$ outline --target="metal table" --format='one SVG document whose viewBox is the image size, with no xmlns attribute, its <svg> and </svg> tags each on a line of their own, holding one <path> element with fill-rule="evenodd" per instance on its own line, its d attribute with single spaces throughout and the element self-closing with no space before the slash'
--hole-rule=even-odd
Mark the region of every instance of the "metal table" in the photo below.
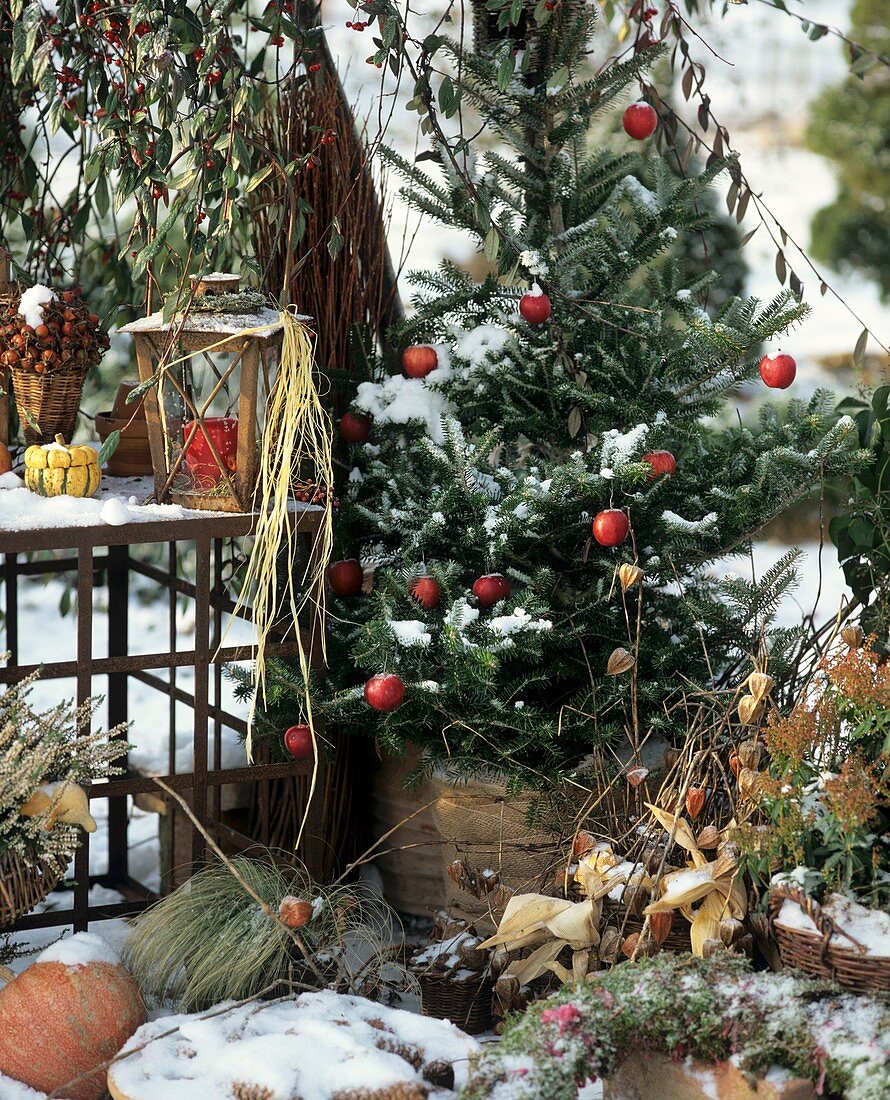
<svg viewBox="0 0 890 1100">
<path fill-rule="evenodd" d="M 128 682 L 132 678 L 169 696 L 169 774 L 161 778 L 178 793 L 189 792 L 192 810 L 212 836 L 231 850 L 245 849 L 268 838 L 270 779 L 311 774 L 313 762 L 268 763 L 268 752 L 249 767 L 221 768 L 221 735 L 223 726 L 245 733 L 245 720 L 224 710 L 222 703 L 222 668 L 226 662 L 252 659 L 251 646 L 220 646 L 224 615 L 234 612 L 234 601 L 224 593 L 222 574 L 224 541 L 250 535 L 256 515 L 214 512 L 186 513 L 172 508 L 170 518 L 153 518 L 114 527 L 98 520 L 90 526 L 5 531 L 0 506 L 0 539 L 6 600 L 6 637 L 0 648 L 11 653 L 6 667 L 0 667 L 0 683 L 15 683 L 39 669 L 41 680 L 75 678 L 78 705 L 94 694 L 92 682 L 95 676 L 108 675 L 108 726 L 128 721 Z M 77 932 L 94 920 L 129 915 L 144 909 L 157 895 L 130 875 L 128 863 L 128 796 L 162 793 L 152 777 L 134 773 L 123 758 L 124 775 L 92 784 L 89 799 L 108 798 L 108 873 L 89 876 L 90 835 L 85 833 L 76 855 L 72 908 L 27 915 L 14 926 L 16 930 L 71 924 Z M 76 571 L 76 660 L 19 665 L 19 637 L 26 625 L 20 615 L 18 585 L 20 577 Z M 132 573 L 150 579 L 167 591 L 168 651 L 129 655 L 129 580 Z M 259 834 L 250 838 L 220 821 L 221 786 L 244 783 L 258 784 Z M 108 581 L 108 656 L 93 658 L 93 588 L 103 573 Z M 185 704 L 194 710 L 192 771 L 176 772 L 176 703 Z M 290 513 L 305 555 L 314 555 L 323 509 L 296 505 Z M 194 649 L 177 649 L 176 600 L 183 595 L 195 601 Z M 311 872 L 322 840 L 320 798 L 310 808 L 301 858 Z M 298 647 L 294 634 L 283 627 L 266 649 L 270 655 L 293 655 Z M 139 560 L 133 549 L 153 544 L 166 544 L 167 568 Z M 126 900 L 112 904 L 90 905 L 89 890 L 96 883 L 118 890 Z M 180 544 L 195 544 L 195 576 L 192 582 L 179 574 Z M 206 858 L 206 840 L 189 825 L 192 834 L 191 859 L 193 868 Z M 176 683 L 176 669 L 194 666 L 194 691 L 189 693 Z M 300 628 L 317 664 L 320 657 L 315 634 L 305 625 Z M 128 738 L 139 743 L 138 715 Z M 157 674 L 167 669 L 169 680 Z"/>
</svg>

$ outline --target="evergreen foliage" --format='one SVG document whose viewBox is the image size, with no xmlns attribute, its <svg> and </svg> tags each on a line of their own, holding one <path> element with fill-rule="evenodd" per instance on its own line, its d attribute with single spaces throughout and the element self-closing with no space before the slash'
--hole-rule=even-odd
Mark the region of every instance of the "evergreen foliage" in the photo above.
<svg viewBox="0 0 890 1100">
<path fill-rule="evenodd" d="M 890 71 L 885 62 L 865 70 L 855 67 L 841 84 L 826 89 L 814 105 L 807 132 L 809 147 L 836 163 L 840 190 L 835 200 L 815 213 L 812 224 L 812 249 L 815 257 L 841 269 L 853 269 L 876 281 L 885 300 L 890 296 L 890 220 L 888 216 L 887 181 L 890 170 Z M 857 0 L 851 11 L 852 37 L 885 58 L 890 56 L 890 24 L 885 0 Z"/>
<path fill-rule="evenodd" d="M 689 684 L 717 685 L 739 654 L 770 655 L 776 671 L 794 639 L 771 628 L 772 610 L 791 579 L 790 560 L 750 590 L 708 574 L 714 559 L 746 551 L 751 535 L 826 476 L 850 468 L 857 437 L 849 418 L 834 424 L 826 394 L 764 411 L 758 423 L 721 430 L 714 422 L 739 384 L 756 376 L 756 347 L 792 327 L 806 310 L 787 292 L 766 303 L 729 297 L 710 316 L 701 305 L 715 274 L 686 275 L 680 245 L 707 223 L 702 201 L 721 165 L 681 180 L 662 162 L 587 146 L 593 115 L 620 110 L 633 83 L 658 50 L 583 78 L 592 13 L 567 7 L 535 31 L 521 57 L 501 43 L 485 55 L 444 44 L 461 74 L 460 92 L 501 140 L 498 152 L 475 157 L 472 146 L 444 146 L 431 128 L 441 172 L 434 176 L 394 152 L 388 154 L 413 205 L 444 226 L 470 230 L 493 269 L 480 284 L 451 263 L 414 277 L 417 310 L 394 337 L 396 350 L 417 341 L 437 345 L 440 366 L 424 379 L 404 378 L 389 355 L 374 381 L 359 384 L 354 404 L 375 417 L 371 443 L 350 450 L 337 534 L 341 557 L 360 556 L 374 571 L 372 592 L 332 601 L 328 677 L 316 690 L 327 716 L 359 727 L 396 752 L 412 741 L 425 748 L 426 762 L 465 773 L 493 768 L 533 785 L 548 777 L 582 774 L 589 753 L 611 741 L 620 761 L 652 734 L 674 741 L 682 736 L 666 705 L 673 694 Z M 362 698 L 362 682 L 380 671 L 397 672 L 408 686 L 404 705 L 385 716 L 372 712 Z M 607 508 L 624 509 L 631 522 L 631 537 L 613 550 L 590 539 L 592 517 Z M 536 280 L 554 303 L 550 323 L 533 327 L 517 315 L 518 297 Z M 513 587 L 508 599 L 486 611 L 470 592 L 476 577 L 501 572 Z M 424 610 L 408 594 L 412 580 L 427 573 L 440 581 L 444 597 L 436 610 Z M 623 595 L 614 573 L 621 562 L 636 562 L 645 572 L 643 587 Z M 606 676 L 608 654 L 623 645 L 638 657 L 632 675 Z M 678 459 L 675 475 L 653 478 L 643 455 L 663 448 Z"/>
</svg>

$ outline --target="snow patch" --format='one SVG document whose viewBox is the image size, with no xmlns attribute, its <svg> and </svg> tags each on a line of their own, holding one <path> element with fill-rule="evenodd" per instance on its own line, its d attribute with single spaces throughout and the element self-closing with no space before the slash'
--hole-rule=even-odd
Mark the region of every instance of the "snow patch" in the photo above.
<svg viewBox="0 0 890 1100">
<path fill-rule="evenodd" d="M 608 470 L 610 474 L 616 469 L 631 462 L 642 449 L 649 431 L 649 425 L 642 423 L 623 433 L 616 429 L 609 429 L 603 433 L 601 455 L 601 476 L 610 476 L 602 472 Z"/>
<path fill-rule="evenodd" d="M 113 948 L 98 934 L 83 932 L 59 940 L 47 947 L 36 959 L 36 963 L 58 963 L 71 967 L 88 966 L 95 963 L 105 963 L 113 965 L 120 965 L 119 957 Z"/>
<path fill-rule="evenodd" d="M 388 624 L 399 644 L 406 647 L 419 646 L 427 646 L 431 643 L 432 635 L 427 631 L 426 624 L 419 620 L 390 620 Z"/>
<path fill-rule="evenodd" d="M 359 385 L 354 403 L 356 407 L 371 414 L 377 423 L 402 424 L 421 422 L 424 426 L 427 435 L 437 443 L 444 443 L 442 424 L 443 415 L 451 409 L 444 396 L 427 385 L 427 381 L 435 381 L 435 376 L 441 373 L 440 368 L 423 379 L 394 375 L 388 376 L 382 383 L 364 382 Z"/>
<path fill-rule="evenodd" d="M 716 511 L 709 513 L 699 520 L 688 520 L 669 510 L 665 510 L 662 514 L 662 520 L 669 530 L 686 534 L 699 534 L 712 532 L 716 529 L 718 518 Z"/>
<path fill-rule="evenodd" d="M 40 325 L 44 323 L 43 306 L 56 298 L 56 293 L 51 289 L 41 284 L 37 284 L 22 293 L 18 312 L 24 319 L 26 324 L 35 329 Z"/>
</svg>

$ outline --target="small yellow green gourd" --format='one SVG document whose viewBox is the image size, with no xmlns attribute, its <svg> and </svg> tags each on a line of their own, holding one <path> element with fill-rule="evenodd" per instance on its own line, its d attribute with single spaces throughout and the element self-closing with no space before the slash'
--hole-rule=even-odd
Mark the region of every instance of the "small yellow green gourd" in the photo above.
<svg viewBox="0 0 890 1100">
<path fill-rule="evenodd" d="M 94 447 L 66 445 L 63 437 L 57 434 L 54 444 L 30 446 L 25 453 L 25 482 L 28 489 L 44 497 L 67 495 L 78 497 L 88 497 L 94 495 L 100 485 L 101 477 L 97 451 Z"/>
</svg>

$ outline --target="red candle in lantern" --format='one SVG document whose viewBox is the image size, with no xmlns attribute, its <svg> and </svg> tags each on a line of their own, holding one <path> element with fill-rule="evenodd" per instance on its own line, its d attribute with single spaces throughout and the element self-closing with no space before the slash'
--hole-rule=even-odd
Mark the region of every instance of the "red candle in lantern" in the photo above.
<svg viewBox="0 0 890 1100">
<path fill-rule="evenodd" d="M 217 485 L 222 478 L 222 473 L 207 441 L 207 435 L 211 439 L 220 459 L 229 472 L 234 472 L 236 465 L 238 420 L 232 417 L 209 417 L 203 419 L 200 423 L 190 422 L 184 425 L 183 432 L 186 443 L 185 460 L 201 488 L 211 488 Z M 188 441 L 190 434 L 195 431 L 190 443 Z"/>
</svg>

